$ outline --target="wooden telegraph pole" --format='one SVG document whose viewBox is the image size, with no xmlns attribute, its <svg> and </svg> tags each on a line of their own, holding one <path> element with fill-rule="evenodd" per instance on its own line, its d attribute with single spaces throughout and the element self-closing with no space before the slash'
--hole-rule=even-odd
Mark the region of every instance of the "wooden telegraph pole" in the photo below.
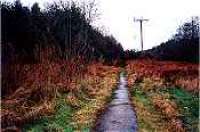
<svg viewBox="0 0 200 132">
<path fill-rule="evenodd" d="M 134 18 L 134 22 L 139 22 L 140 24 L 140 31 L 141 45 L 141 51 L 143 51 L 143 25 L 142 25 L 144 21 L 148 21 L 150 19 L 145 19 L 141 18 L 139 19 Z"/>
</svg>

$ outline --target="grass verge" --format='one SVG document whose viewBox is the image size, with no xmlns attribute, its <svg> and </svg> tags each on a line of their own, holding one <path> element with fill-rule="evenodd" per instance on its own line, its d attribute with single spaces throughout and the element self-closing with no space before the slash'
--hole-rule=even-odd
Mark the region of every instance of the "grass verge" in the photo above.
<svg viewBox="0 0 200 132">
<path fill-rule="evenodd" d="M 130 90 L 132 90 L 131 93 L 132 99 L 136 113 L 137 117 L 138 129 L 139 132 L 150 132 L 161 131 L 166 130 L 166 126 L 167 122 L 164 120 L 164 116 L 162 116 L 161 112 L 157 112 L 155 108 L 153 106 L 151 99 L 145 92 L 141 90 L 140 86 L 137 84 Z"/>
<path fill-rule="evenodd" d="M 133 103 L 134 104 L 137 116 L 139 132 L 152 131 L 152 132 L 159 131 L 164 131 L 168 132 L 175 131 L 173 132 L 180 131 L 178 132 L 191 131 L 198 131 L 199 103 L 199 96 L 196 94 L 188 92 L 182 88 L 172 87 L 174 88 L 166 87 L 161 87 L 157 87 L 153 81 L 152 83 L 150 79 L 145 79 L 141 82 L 137 83 L 133 86 L 131 90 Z"/>
<path fill-rule="evenodd" d="M 71 115 L 73 114 L 73 110 L 71 106 L 67 104 L 65 99 L 66 95 L 62 95 L 64 96 L 58 98 L 56 101 L 55 113 L 53 115 L 46 117 L 42 117 L 41 119 L 37 120 L 30 124 L 26 124 L 23 129 L 24 132 L 36 132 L 51 131 L 49 132 L 59 131 L 72 132 L 74 129 L 72 125 L 70 124 L 72 120 L 71 117 L 72 119 Z"/>
<path fill-rule="evenodd" d="M 24 131 L 33 132 L 53 131 L 69 132 L 76 131 L 87 132 L 91 130 L 95 124 L 95 121 L 98 115 L 98 112 L 104 108 L 111 97 L 113 91 L 116 86 L 119 70 L 111 67 L 104 67 L 100 67 L 92 69 L 90 74 L 86 75 L 84 79 L 74 80 L 73 84 L 74 90 L 65 94 L 61 93 L 61 96 L 57 97 L 55 105 L 55 111 L 53 115 L 47 117 L 43 117 L 37 120 L 30 124 L 26 124 L 23 129 Z"/>
<path fill-rule="evenodd" d="M 164 91 L 170 94 L 170 100 L 175 101 L 179 109 L 181 116 L 181 118 L 185 127 L 187 131 L 197 132 L 198 130 L 198 124 L 199 118 L 198 120 L 199 114 L 199 96 L 196 94 L 190 93 L 184 90 L 185 89 L 177 88 L 169 88 Z"/>
</svg>

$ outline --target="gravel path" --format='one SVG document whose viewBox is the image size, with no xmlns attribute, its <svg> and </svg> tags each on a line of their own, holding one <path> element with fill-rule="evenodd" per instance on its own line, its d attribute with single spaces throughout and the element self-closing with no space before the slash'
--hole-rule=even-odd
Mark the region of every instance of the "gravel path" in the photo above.
<svg viewBox="0 0 200 132">
<path fill-rule="evenodd" d="M 113 99 L 109 105 L 105 112 L 100 118 L 97 122 L 96 130 L 94 131 L 99 132 L 136 132 L 137 130 L 136 118 L 135 113 L 133 110 L 132 106 L 130 105 L 130 101 L 128 95 L 127 83 L 126 78 L 123 74 L 120 74 L 120 81 L 118 87 L 118 89 L 114 92 L 115 94 Z"/>
</svg>

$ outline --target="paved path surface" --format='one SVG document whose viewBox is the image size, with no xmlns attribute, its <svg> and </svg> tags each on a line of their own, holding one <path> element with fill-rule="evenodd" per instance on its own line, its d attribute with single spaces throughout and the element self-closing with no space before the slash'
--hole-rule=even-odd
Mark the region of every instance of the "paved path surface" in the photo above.
<svg viewBox="0 0 200 132">
<path fill-rule="evenodd" d="M 109 105 L 107 109 L 100 119 L 97 121 L 96 132 L 136 132 L 137 128 L 135 112 L 133 110 L 132 106 L 130 105 L 130 101 L 128 95 L 127 84 L 126 77 L 122 76 L 124 75 L 122 73 L 120 76 L 120 81 L 118 87 L 118 88 L 115 92 L 114 98 L 113 99 Z"/>
</svg>

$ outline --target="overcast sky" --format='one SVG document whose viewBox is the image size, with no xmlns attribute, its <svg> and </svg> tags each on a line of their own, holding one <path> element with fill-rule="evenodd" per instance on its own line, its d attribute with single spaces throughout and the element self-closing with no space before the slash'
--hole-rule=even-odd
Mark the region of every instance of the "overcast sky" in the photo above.
<svg viewBox="0 0 200 132">
<path fill-rule="evenodd" d="M 95 22 L 95 26 L 104 27 L 107 33 L 112 34 L 122 45 L 126 49 L 134 49 L 139 50 L 141 49 L 140 42 L 139 27 L 139 23 L 134 23 L 133 17 L 143 17 L 149 19 L 149 22 L 144 22 L 143 26 L 144 40 L 144 49 L 148 49 L 160 44 L 160 43 L 168 40 L 176 31 L 179 25 L 188 20 L 193 16 L 200 16 L 200 0 L 96 0 L 99 10 L 98 10 L 100 14 L 99 19 Z M 57 1 L 55 0 L 21 0 L 22 4 L 30 6 L 32 3 L 37 2 L 43 7 L 47 2 Z M 15 0 L 2 0 L 7 1 L 13 2 Z"/>
</svg>

